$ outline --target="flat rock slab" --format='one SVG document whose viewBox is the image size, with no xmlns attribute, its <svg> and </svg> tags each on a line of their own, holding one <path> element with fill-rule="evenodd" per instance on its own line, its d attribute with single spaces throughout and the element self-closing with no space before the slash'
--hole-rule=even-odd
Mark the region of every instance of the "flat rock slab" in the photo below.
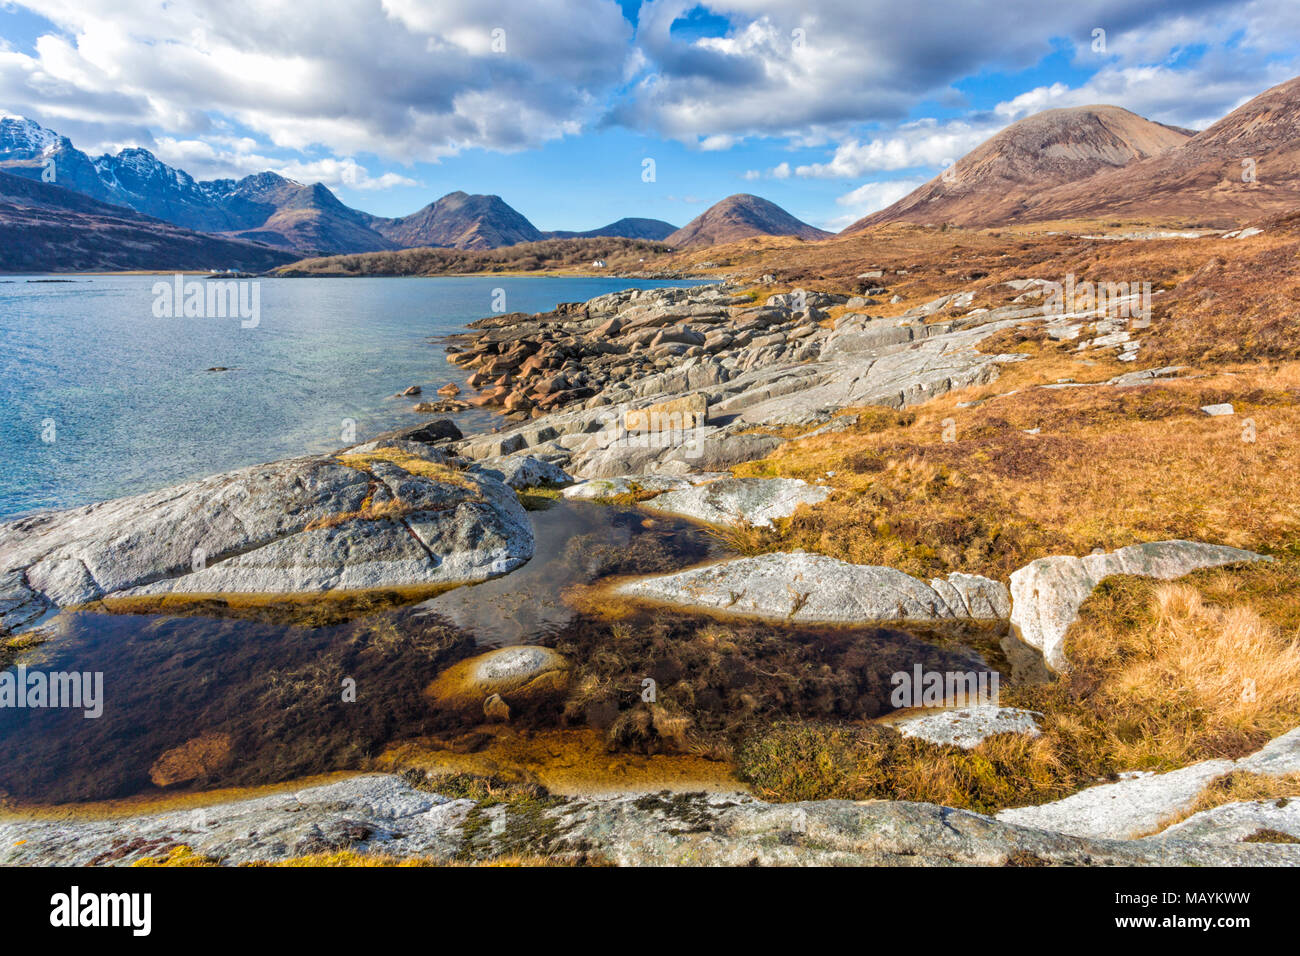
<svg viewBox="0 0 1300 956">
<path fill-rule="evenodd" d="M 1214 843 L 1172 838 L 1158 843 L 1094 840 L 1014 826 L 975 813 L 919 803 L 827 801 L 767 804 L 739 794 L 633 795 L 599 799 L 568 799 L 543 806 L 481 805 L 417 789 L 401 777 L 373 775 L 202 808 L 111 819 L 7 819 L 0 823 L 0 865 L 128 865 L 181 843 L 228 866 L 342 849 L 446 862 L 455 859 L 488 859 L 505 854 L 554 854 L 627 866 L 852 865 L 1004 865 L 1011 861 L 1061 865 L 1300 865 L 1300 846 Z"/>
<path fill-rule="evenodd" d="M 596 478 L 578 482 L 563 489 L 563 497 L 574 500 L 590 500 L 614 497 L 639 491 L 660 493 L 689 488 L 695 485 L 727 477 L 726 473 L 702 473 L 689 476 L 645 475 L 625 475 L 608 478 Z"/>
<path fill-rule="evenodd" d="M 958 746 L 964 749 L 973 748 L 989 737 L 1003 733 L 1016 733 L 1034 737 L 1041 734 L 1036 718 L 1042 715 L 1035 712 L 1016 708 L 1007 708 L 994 705 L 975 706 L 906 718 L 893 725 L 902 735 L 919 738 L 933 743 Z"/>
<path fill-rule="evenodd" d="M 667 492 L 645 503 L 645 507 L 714 524 L 737 526 L 747 524 L 756 527 L 770 527 L 773 519 L 788 517 L 801 505 L 820 503 L 830 496 L 830 489 L 809 484 L 799 479 L 725 478 L 705 484 Z"/>
<path fill-rule="evenodd" d="M 508 572 L 531 557 L 534 543 L 531 524 L 513 491 L 492 477 L 457 472 L 443 464 L 446 454 L 418 443 L 398 442 L 399 447 L 356 453 L 351 467 L 333 455 L 297 458 L 239 470 L 153 492 L 65 511 L 40 514 L 0 525 L 0 634 L 26 624 L 52 608 L 82 605 L 102 599 L 169 594 L 302 593 L 473 582 Z"/>
<path fill-rule="evenodd" d="M 1024 642 L 1042 651 L 1049 665 L 1059 672 L 1069 666 L 1064 651 L 1064 638 L 1069 627 L 1078 617 L 1079 608 L 1100 582 L 1111 575 L 1134 575 L 1166 580 L 1175 579 L 1197 570 L 1238 563 L 1269 559 L 1253 552 L 1225 546 L 1178 540 L 1171 540 L 1130 546 L 1108 553 L 1087 555 L 1083 557 L 1055 556 L 1039 559 L 1014 572 L 1010 579 L 1012 602 L 1011 624 Z"/>
<path fill-rule="evenodd" d="M 1273 843 L 1262 831 L 1272 831 L 1300 840 L 1300 791 L 1288 798 L 1227 804 L 1198 813 L 1166 829 L 1149 840 L 1188 839 L 1214 843 L 1239 843 L 1251 837 Z"/>
<path fill-rule="evenodd" d="M 617 593 L 637 598 L 730 613 L 810 623 L 842 623 L 903 620 L 1004 619 L 1010 605 L 1004 584 L 964 574 L 960 589 L 954 585 L 942 591 L 893 568 L 850 564 L 822 555 L 796 552 L 769 554 L 726 561 L 671 574 L 634 580 L 618 586 Z"/>
<path fill-rule="evenodd" d="M 1001 821 L 1094 838 L 1132 839 L 1158 831 L 1174 817 L 1190 809 L 1203 789 L 1216 778 L 1233 771 L 1243 771 L 1268 775 L 1282 775 L 1300 770 L 1300 728 L 1275 739 L 1255 754 L 1235 760 L 1208 760 L 1162 774 L 1145 772 L 1129 774 L 1119 781 L 1089 788 L 1058 801 L 1037 806 L 1003 810 L 996 815 Z"/>
</svg>

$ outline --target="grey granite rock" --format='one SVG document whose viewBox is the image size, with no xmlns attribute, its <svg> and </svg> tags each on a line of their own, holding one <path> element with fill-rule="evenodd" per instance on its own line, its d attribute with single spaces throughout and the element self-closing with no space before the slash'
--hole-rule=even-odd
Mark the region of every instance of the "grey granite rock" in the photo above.
<svg viewBox="0 0 1300 956">
<path fill-rule="evenodd" d="M 296 855 L 341 850 L 448 861 L 455 859 L 488 859 L 507 854 L 547 854 L 627 866 L 850 865 L 950 866 L 955 865 L 1300 865 L 1300 846 L 1228 844 L 1173 837 L 1157 842 L 1094 840 L 1007 824 L 975 813 L 919 803 L 831 801 L 767 804 L 739 794 L 651 794 L 558 800 L 523 806 L 508 801 L 486 806 L 417 789 L 401 777 L 373 775 L 202 808 L 111 819 L 8 818 L 0 822 L 0 865 L 129 864 L 180 844 L 224 864 L 282 860 Z"/>
<path fill-rule="evenodd" d="M 1063 648 L 1065 634 L 1078 615 L 1078 609 L 1101 581 L 1110 576 L 1120 574 L 1144 576 L 1165 580 L 1177 578 L 1196 570 L 1237 563 L 1268 559 L 1253 552 L 1224 546 L 1177 540 L 1128 546 L 1109 553 L 1093 554 L 1082 557 L 1054 556 L 1037 560 L 1011 574 L 1012 625 L 1026 643 L 1041 650 L 1050 666 L 1059 671 L 1069 666 Z"/>
<path fill-rule="evenodd" d="M 1158 831 L 1176 816 L 1190 809 L 1203 789 L 1216 778 L 1233 771 L 1242 771 L 1271 775 L 1282 775 L 1300 770 L 1300 728 L 1275 739 L 1255 754 L 1235 760 L 1208 760 L 1165 773 L 1141 772 L 1126 774 L 1117 782 L 1098 785 L 1051 803 L 1002 811 L 996 816 L 1001 821 L 1095 838 L 1131 839 Z"/>
<path fill-rule="evenodd" d="M 950 603 L 951 598 L 922 581 L 891 568 L 850 564 L 822 555 L 794 552 L 768 554 L 720 562 L 672 574 L 638 579 L 621 584 L 616 592 L 632 597 L 718 611 L 803 622 L 837 623 L 906 620 L 918 621 L 968 619 L 976 616 L 963 600 Z M 991 608 L 1002 602 L 991 602 L 988 608 L 978 605 L 979 619 L 997 619 Z M 989 580 L 987 587 L 994 590 L 1003 586 Z"/>
<path fill-rule="evenodd" d="M 902 719 L 893 725 L 904 736 L 915 737 L 939 744 L 947 744 L 969 749 L 991 736 L 1003 733 L 1015 733 L 1038 737 L 1041 732 L 1035 718 L 1043 715 L 1024 709 L 1001 707 L 991 703 L 964 708 L 928 713 Z"/>
<path fill-rule="evenodd" d="M 800 505 L 819 503 L 829 497 L 829 489 L 809 484 L 798 479 L 724 478 L 703 484 L 666 492 L 647 502 L 646 507 L 714 524 L 769 527 L 773 519 L 790 516 Z"/>
<path fill-rule="evenodd" d="M 467 470 L 494 478 L 515 489 L 552 485 L 567 485 L 573 480 L 562 468 L 547 461 L 526 454 L 483 459 L 473 463 Z"/>
<path fill-rule="evenodd" d="M 291 459 L 202 479 L 158 491 L 64 511 L 40 514 L 0 525 L 0 624 L 6 632 L 33 619 L 37 610 L 80 605 L 104 598 L 179 593 L 301 593 L 476 581 L 509 571 L 532 556 L 532 526 L 512 491 L 493 478 L 446 470 L 434 477 L 409 472 L 379 456 L 363 467 L 350 467 L 329 455 Z M 416 442 L 395 451 L 440 465 L 443 453 Z"/>
</svg>

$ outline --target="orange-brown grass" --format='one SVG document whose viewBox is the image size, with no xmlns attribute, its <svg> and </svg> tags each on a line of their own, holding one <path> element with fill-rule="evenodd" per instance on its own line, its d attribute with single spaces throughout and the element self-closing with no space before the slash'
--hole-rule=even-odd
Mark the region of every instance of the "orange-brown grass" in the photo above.
<svg viewBox="0 0 1300 956">
<path fill-rule="evenodd" d="M 1215 254 L 1166 297 L 1161 297 L 1153 311 L 1156 319 L 1145 356 L 1164 363 L 1195 363 L 1200 364 L 1300 358 L 1300 240 L 1300 213 L 1265 224 L 1266 233 L 1274 240 L 1237 250 L 1227 242 L 1216 243 Z"/>
<path fill-rule="evenodd" d="M 1054 799 L 1121 771 L 1140 769 L 1163 771 L 1212 757 L 1240 757 L 1300 723 L 1300 632 L 1294 625 L 1300 602 L 1300 561 L 1290 557 L 1276 566 L 1202 571 L 1182 583 L 1161 583 L 1139 578 L 1110 578 L 1089 598 L 1066 639 L 1071 670 L 1052 684 L 1013 688 L 1002 695 L 1002 703 L 1042 712 L 1042 736 L 998 735 L 968 751 L 906 738 L 887 727 L 784 725 L 750 740 L 739 752 L 739 771 L 761 797 L 780 800 L 840 798 L 918 800 L 984 811 Z M 1212 605 L 1204 595 L 1234 594 L 1232 605 Z"/>
<path fill-rule="evenodd" d="M 444 464 L 427 460 L 395 448 L 380 448 L 370 452 L 342 454 L 335 457 L 340 463 L 358 470 L 369 472 L 371 464 L 377 461 L 384 461 L 395 465 L 411 474 L 422 476 L 446 483 L 477 490 L 477 486 L 463 470 Z"/>
<path fill-rule="evenodd" d="M 1139 387 L 1036 388 L 1064 377 L 1084 381 L 1109 377 L 1112 369 L 1053 354 L 1013 367 L 994 384 L 951 394 L 901 415 L 890 410 L 864 409 L 864 422 L 845 431 L 789 442 L 768 458 L 734 468 L 738 476 L 785 476 L 823 482 L 837 491 L 826 502 L 803 509 L 773 529 L 745 532 L 737 543 L 748 553 L 803 548 L 857 563 L 890 565 L 920 576 L 961 570 L 1004 578 L 1034 558 L 1169 538 L 1186 538 L 1265 550 L 1295 547 L 1300 540 L 1300 501 L 1294 494 L 1294 463 L 1300 460 L 1300 365 L 1192 378 Z M 1200 406 L 1232 401 L 1236 416 L 1207 417 Z"/>
<path fill-rule="evenodd" d="M 1151 282 L 1155 319 L 1143 357 L 1166 363 L 1217 363 L 1300 357 L 1300 278 L 1297 215 L 1264 223 L 1265 234 L 1245 239 L 1196 238 L 1110 241 L 1083 236 L 1144 231 L 1171 225 L 1152 221 L 1071 221 L 979 230 L 892 224 L 815 243 L 776 237 L 763 237 L 678 253 L 652 263 L 655 269 L 672 268 L 708 272 L 721 268 L 747 282 L 769 273 L 777 280 L 762 287 L 764 292 L 783 292 L 796 287 L 851 294 L 879 284 L 888 288 L 884 303 L 867 311 L 888 318 L 943 294 L 964 290 L 976 292 L 971 308 L 1003 305 L 1019 294 L 1001 284 L 1010 279 L 1039 278 L 1061 283 L 1071 273 L 1079 282 Z M 879 269 L 885 272 L 881 279 L 857 279 L 858 274 Z"/>
<path fill-rule="evenodd" d="M 1193 806 L 1188 812 L 1187 816 L 1231 803 L 1261 801 L 1280 801 L 1282 806 L 1293 799 L 1300 798 L 1300 773 L 1291 773 L 1279 775 L 1267 775 L 1243 771 L 1234 771 L 1213 780 L 1204 788 Z"/>
</svg>

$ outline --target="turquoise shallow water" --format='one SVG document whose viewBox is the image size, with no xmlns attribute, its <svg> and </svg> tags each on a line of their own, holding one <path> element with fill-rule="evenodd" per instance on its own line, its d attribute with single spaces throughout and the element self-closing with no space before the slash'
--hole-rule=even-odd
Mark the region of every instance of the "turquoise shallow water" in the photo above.
<svg viewBox="0 0 1300 956">
<path fill-rule="evenodd" d="M 156 276 L 86 277 L 64 282 L 31 282 L 17 275 L 0 281 L 0 518 L 42 509 L 74 506 L 296 454 L 327 451 L 344 444 L 346 422 L 355 422 L 355 440 L 427 418 L 409 411 L 414 400 L 392 397 L 409 385 L 422 385 L 427 400 L 446 381 L 464 382 L 436 340 L 495 310 L 534 312 L 624 288 L 693 284 L 598 278 L 392 278 L 260 280 L 260 322 L 245 329 L 238 318 L 158 318 L 154 313 Z M 494 414 L 477 409 L 452 416 L 464 430 L 490 426 Z"/>
</svg>

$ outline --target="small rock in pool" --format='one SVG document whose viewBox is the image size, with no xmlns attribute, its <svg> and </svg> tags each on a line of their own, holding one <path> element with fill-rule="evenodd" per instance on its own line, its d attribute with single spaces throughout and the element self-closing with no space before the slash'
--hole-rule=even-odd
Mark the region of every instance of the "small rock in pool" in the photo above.
<svg viewBox="0 0 1300 956">
<path fill-rule="evenodd" d="M 508 720 L 510 705 L 535 704 L 557 697 L 568 685 L 570 666 L 566 658 L 550 648 L 529 645 L 498 649 L 460 662 L 447 669 L 430 684 L 426 692 L 439 708 L 482 712 L 493 719 L 501 719 L 503 705 Z"/>
<path fill-rule="evenodd" d="M 407 388 L 400 393 L 400 396 L 404 397 L 420 395 L 422 390 L 420 386 L 414 385 Z"/>
</svg>

